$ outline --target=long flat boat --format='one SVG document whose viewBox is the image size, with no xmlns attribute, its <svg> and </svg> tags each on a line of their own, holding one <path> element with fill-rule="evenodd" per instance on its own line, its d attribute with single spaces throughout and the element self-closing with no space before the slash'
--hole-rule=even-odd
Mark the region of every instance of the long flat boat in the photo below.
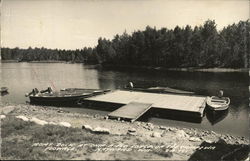
<svg viewBox="0 0 250 161">
<path fill-rule="evenodd" d="M 30 93 L 26 95 L 30 99 L 30 103 L 33 104 L 42 105 L 61 106 L 77 105 L 81 99 L 86 98 L 97 95 L 102 94 L 103 94 L 110 91 L 111 90 L 92 89 L 74 88 L 65 88 L 67 89 L 62 89 L 59 91 L 54 91 L 46 90 L 42 91 L 34 90 Z"/>
<path fill-rule="evenodd" d="M 168 87 L 157 87 L 141 88 L 137 88 L 125 87 L 126 90 L 140 91 L 143 92 L 158 93 L 165 93 L 178 94 L 193 95 L 196 93 L 194 92 L 188 91 L 177 89 L 172 88 Z"/>
</svg>

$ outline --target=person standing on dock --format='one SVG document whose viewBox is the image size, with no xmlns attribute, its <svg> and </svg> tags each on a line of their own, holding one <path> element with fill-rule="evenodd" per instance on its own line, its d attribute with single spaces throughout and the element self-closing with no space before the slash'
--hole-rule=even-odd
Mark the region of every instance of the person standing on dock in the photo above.
<svg viewBox="0 0 250 161">
<path fill-rule="evenodd" d="M 134 86 L 132 82 L 129 82 L 129 87 L 131 88 L 135 87 Z"/>
<path fill-rule="evenodd" d="M 222 98 L 223 96 L 223 90 L 219 90 L 218 95 L 219 98 Z"/>
</svg>

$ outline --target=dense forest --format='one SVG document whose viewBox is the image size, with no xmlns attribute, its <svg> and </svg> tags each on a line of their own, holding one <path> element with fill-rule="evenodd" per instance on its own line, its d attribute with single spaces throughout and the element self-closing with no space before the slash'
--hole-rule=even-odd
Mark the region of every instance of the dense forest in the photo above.
<svg viewBox="0 0 250 161">
<path fill-rule="evenodd" d="M 215 21 L 207 20 L 203 25 L 192 27 L 188 25 L 182 28 L 177 26 L 173 29 L 162 28 L 158 30 L 149 26 L 146 27 L 144 31 L 135 31 L 130 35 L 125 32 L 121 35 L 115 35 L 113 39 L 109 40 L 104 38 L 99 38 L 97 46 L 93 48 L 89 48 L 85 47 L 80 50 L 64 50 L 40 48 L 34 48 L 22 49 L 16 48 L 12 49 L 6 48 L 2 48 L 1 52 L 3 60 L 13 59 L 21 61 L 33 61 L 52 60 L 78 62 L 89 63 L 99 63 L 104 65 L 121 66 L 134 65 L 132 66 L 165 67 L 199 67 L 203 68 L 212 67 L 241 68 L 247 68 L 248 66 L 250 42 L 250 24 L 249 20 L 240 22 L 236 24 L 229 25 L 220 31 L 217 30 Z"/>
</svg>

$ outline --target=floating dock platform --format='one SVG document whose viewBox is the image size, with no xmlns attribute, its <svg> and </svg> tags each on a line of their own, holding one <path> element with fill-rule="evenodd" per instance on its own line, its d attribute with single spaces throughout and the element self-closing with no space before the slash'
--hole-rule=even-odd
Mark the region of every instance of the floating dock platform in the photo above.
<svg viewBox="0 0 250 161">
<path fill-rule="evenodd" d="M 137 119 L 147 111 L 152 108 L 160 110 L 172 111 L 176 111 L 181 113 L 185 115 L 185 114 L 197 117 L 203 117 L 206 104 L 206 97 L 204 96 L 189 95 L 167 94 L 151 93 L 134 91 L 116 90 L 102 95 L 100 95 L 84 99 L 84 103 L 85 102 L 92 104 L 96 103 L 100 105 L 101 104 L 107 106 L 116 105 L 119 109 L 112 112 L 108 115 L 110 117 L 128 119 L 132 121 Z"/>
</svg>

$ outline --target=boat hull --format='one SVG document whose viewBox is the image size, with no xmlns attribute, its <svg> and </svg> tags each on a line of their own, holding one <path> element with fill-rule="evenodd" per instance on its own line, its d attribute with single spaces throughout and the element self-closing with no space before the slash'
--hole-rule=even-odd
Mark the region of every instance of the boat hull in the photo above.
<svg viewBox="0 0 250 161">
<path fill-rule="evenodd" d="M 86 96 L 81 96 L 65 97 L 43 97 L 35 96 L 31 96 L 29 97 L 30 101 L 30 104 L 47 105 L 56 106 L 73 105 L 77 105 L 77 104 L 82 98 L 86 98 Z"/>
<path fill-rule="evenodd" d="M 210 110 L 217 111 L 223 111 L 228 109 L 229 105 L 221 106 L 223 107 L 215 108 L 215 107 L 211 105 L 207 105 L 207 106 Z"/>
</svg>

